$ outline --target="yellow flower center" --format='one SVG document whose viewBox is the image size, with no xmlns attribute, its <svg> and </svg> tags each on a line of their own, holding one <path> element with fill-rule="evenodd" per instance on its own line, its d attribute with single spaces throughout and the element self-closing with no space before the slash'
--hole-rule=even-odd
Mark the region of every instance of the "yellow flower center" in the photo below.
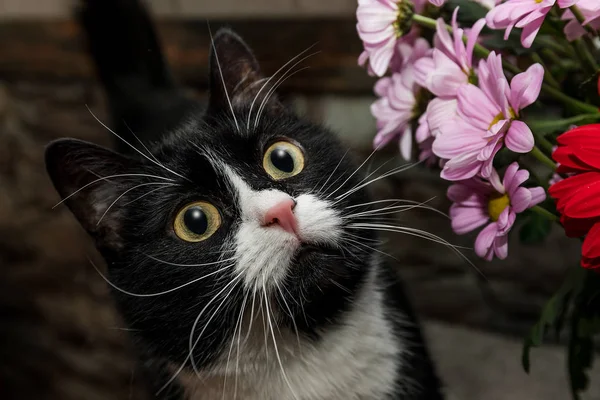
<svg viewBox="0 0 600 400">
<path fill-rule="evenodd" d="M 497 123 L 501 120 L 504 119 L 504 116 L 502 112 L 501 112 L 494 118 L 488 127 L 488 131 L 489 130 Z"/>
<path fill-rule="evenodd" d="M 535 0 L 535 3 L 539 4 L 543 2 L 543 0 Z"/>
<path fill-rule="evenodd" d="M 506 118 L 502 112 L 495 116 L 488 127 L 488 131 L 489 130 L 497 123 L 501 120 L 506 119 L 510 119 L 511 120 L 516 118 L 517 116 L 514 110 L 510 106 L 509 111 L 510 114 L 508 118 Z"/>
<path fill-rule="evenodd" d="M 410 0 L 399 0 L 397 3 L 398 11 L 397 18 L 392 24 L 396 38 L 399 38 L 405 34 L 410 30 L 412 23 L 412 18 L 414 14 L 414 3 Z"/>
<path fill-rule="evenodd" d="M 488 205 L 488 213 L 492 221 L 497 221 L 500 215 L 510 204 L 510 199 L 508 194 L 500 194 L 498 193 L 490 198 Z"/>
</svg>

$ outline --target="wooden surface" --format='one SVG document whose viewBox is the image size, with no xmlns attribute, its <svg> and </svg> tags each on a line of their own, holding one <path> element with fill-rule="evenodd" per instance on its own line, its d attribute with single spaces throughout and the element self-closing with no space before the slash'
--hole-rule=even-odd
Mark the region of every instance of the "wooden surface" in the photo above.
<svg viewBox="0 0 600 400">
<path fill-rule="evenodd" d="M 310 67 L 287 80 L 282 86 L 282 90 L 303 93 L 371 93 L 373 81 L 356 63 L 362 47 L 356 33 L 354 18 L 341 19 L 279 20 L 241 20 L 228 23 L 224 21 L 211 21 L 211 28 L 214 33 L 220 26 L 229 25 L 242 36 L 254 50 L 266 74 L 272 74 L 290 59 L 310 46 L 315 45 L 312 50 L 320 52 L 296 67 Z M 6 21 L 0 23 L 0 37 L 2 41 L 0 48 L 0 80 L 31 79 L 49 81 L 56 80 L 93 79 L 93 73 L 85 48 L 85 43 L 77 25 L 72 21 Z M 186 21 L 164 20 L 157 23 L 161 39 L 169 60 L 179 81 L 202 90 L 207 86 L 207 69 L 210 40 L 207 24 L 204 20 Z"/>
<path fill-rule="evenodd" d="M 224 0 L 144 0 L 156 15 L 183 18 L 257 18 L 272 17 L 276 18 L 328 16 L 350 16 L 354 14 L 357 6 L 357 0 Z M 0 19 L 17 18 L 66 18 L 70 15 L 73 0 L 0 0 Z"/>
</svg>

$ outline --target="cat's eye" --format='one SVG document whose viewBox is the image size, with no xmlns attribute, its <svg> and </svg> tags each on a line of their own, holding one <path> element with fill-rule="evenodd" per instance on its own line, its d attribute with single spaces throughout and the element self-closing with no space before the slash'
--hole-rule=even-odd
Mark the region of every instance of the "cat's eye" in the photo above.
<svg viewBox="0 0 600 400">
<path fill-rule="evenodd" d="M 210 203 L 202 201 L 196 201 L 185 206 L 178 211 L 174 223 L 174 233 L 181 239 L 188 242 L 199 242 L 207 239 L 215 233 L 221 224 L 221 217 L 219 211 Z"/>
<path fill-rule="evenodd" d="M 263 160 L 263 167 L 268 174 L 275 180 L 280 180 L 292 177 L 300 173 L 304 168 L 304 155 L 300 147 L 288 141 L 278 141 L 269 146 L 264 155 Z"/>
</svg>

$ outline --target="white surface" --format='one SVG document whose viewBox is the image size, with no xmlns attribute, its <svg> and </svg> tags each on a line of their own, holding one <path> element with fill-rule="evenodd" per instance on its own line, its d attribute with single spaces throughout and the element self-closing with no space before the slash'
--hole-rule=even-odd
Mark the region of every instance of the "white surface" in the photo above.
<svg viewBox="0 0 600 400">
<path fill-rule="evenodd" d="M 425 323 L 429 345 L 438 366 L 438 371 L 448 387 L 449 400 L 571 400 L 566 371 L 565 348 L 550 346 L 533 349 L 531 355 L 531 375 L 526 375 L 521 366 L 522 341 L 476 331 L 430 322 Z M 587 400 L 600 399 L 600 364 L 589 375 L 592 379 L 589 391 L 581 398 Z"/>
</svg>

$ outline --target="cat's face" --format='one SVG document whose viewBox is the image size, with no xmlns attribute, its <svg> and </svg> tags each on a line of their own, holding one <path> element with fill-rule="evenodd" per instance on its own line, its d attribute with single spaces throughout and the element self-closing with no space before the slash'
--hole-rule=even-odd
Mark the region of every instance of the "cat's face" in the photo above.
<svg viewBox="0 0 600 400">
<path fill-rule="evenodd" d="M 259 93 L 263 83 L 252 55 L 241 41 L 231 33 L 222 33 L 214 39 L 222 70 L 213 65 L 210 107 L 205 115 L 192 115 L 175 131 L 165 135 L 164 140 L 136 159 L 125 157 L 90 144 L 72 140 L 54 142 L 47 151 L 48 171 L 63 199 L 85 186 L 65 202 L 94 238 L 108 265 L 108 279 L 116 287 L 115 296 L 129 326 L 149 351 L 173 361 L 188 361 L 191 348 L 195 365 L 206 365 L 221 356 L 243 319 L 257 311 L 269 315 L 278 330 L 297 331 L 309 340 L 318 340 L 319 332 L 343 313 L 352 301 L 366 274 L 373 255 L 363 243 L 374 238 L 368 232 L 351 229 L 349 215 L 367 209 L 368 196 L 360 187 L 363 176 L 334 136 L 326 130 L 297 118 L 282 107 L 274 98 L 268 99 L 259 119 L 257 110 L 271 86 Z M 253 114 L 248 113 L 255 98 Z"/>
</svg>

